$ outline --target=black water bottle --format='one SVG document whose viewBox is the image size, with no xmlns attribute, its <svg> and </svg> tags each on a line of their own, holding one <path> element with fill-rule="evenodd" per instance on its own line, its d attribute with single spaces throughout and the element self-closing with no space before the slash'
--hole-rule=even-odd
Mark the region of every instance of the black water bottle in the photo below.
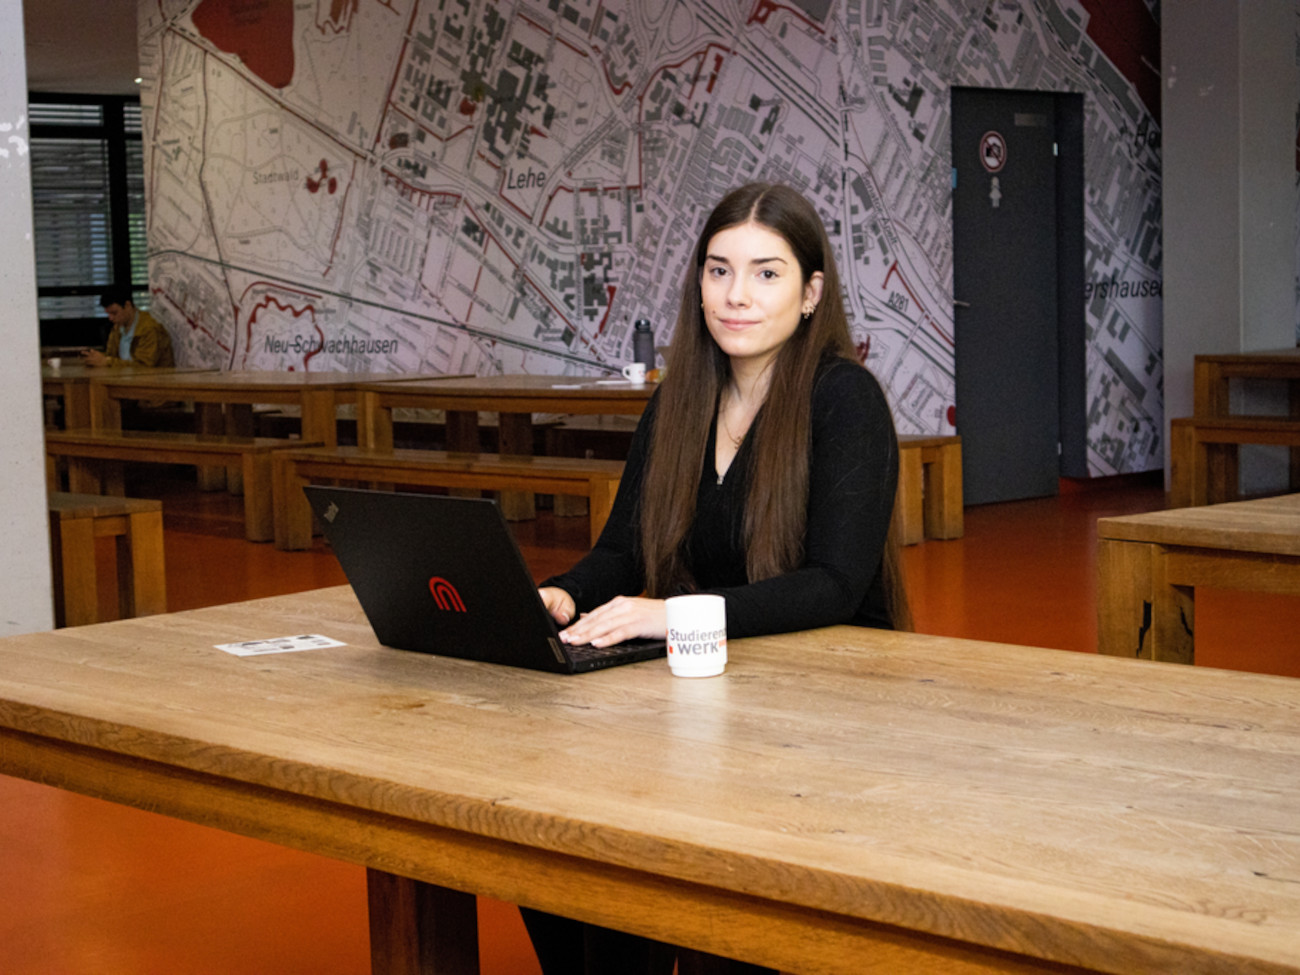
<svg viewBox="0 0 1300 975">
<path fill-rule="evenodd" d="M 642 318 L 634 321 L 633 348 L 633 361 L 643 363 L 648 371 L 654 369 L 656 365 L 656 356 L 653 333 L 649 319 Z"/>
</svg>

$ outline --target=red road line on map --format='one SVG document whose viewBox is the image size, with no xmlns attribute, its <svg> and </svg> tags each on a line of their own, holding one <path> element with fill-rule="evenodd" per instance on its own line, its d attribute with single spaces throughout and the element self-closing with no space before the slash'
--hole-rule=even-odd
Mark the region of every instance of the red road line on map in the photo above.
<svg viewBox="0 0 1300 975">
<path fill-rule="evenodd" d="M 316 300 L 323 296 L 318 292 L 311 292 L 289 286 L 276 282 L 264 280 L 258 280 L 250 283 L 241 294 L 240 299 L 241 305 L 250 290 L 257 287 L 265 287 L 284 292 L 293 292 L 305 298 Z"/>
<path fill-rule="evenodd" d="M 378 121 L 372 151 L 377 149 L 384 127 L 388 112 L 392 106 L 392 96 L 402 69 L 414 24 L 419 8 L 419 0 L 413 0 L 410 19 L 404 32 L 403 41 L 399 56 L 396 60 L 393 75 L 384 100 L 384 109 Z"/>
<path fill-rule="evenodd" d="M 549 36 L 550 32 L 546 26 L 528 16 L 526 12 L 522 11 L 516 11 L 516 16 L 539 31 Z"/>
<path fill-rule="evenodd" d="M 679 68 L 694 60 L 699 62 L 692 80 L 690 91 L 687 96 L 688 100 L 693 97 L 695 88 L 698 84 L 704 62 L 710 50 L 717 49 L 727 56 L 732 53 L 730 49 L 710 42 L 702 50 L 688 55 L 679 62 L 665 64 L 660 66 L 651 77 L 652 78 L 671 68 Z"/>
<path fill-rule="evenodd" d="M 311 313 L 313 326 L 321 337 L 323 346 L 323 335 L 315 319 L 316 310 L 314 305 L 308 303 L 300 310 L 296 309 L 291 305 L 281 303 L 274 295 L 267 294 L 251 311 L 245 324 L 246 338 L 243 361 L 246 365 L 252 347 L 253 337 L 253 328 L 259 312 L 273 304 L 281 311 L 286 311 L 291 313 L 294 319 L 300 318 L 303 314 Z M 304 360 L 304 366 L 307 360 L 316 352 L 311 352 Z"/>
<path fill-rule="evenodd" d="M 332 240 L 329 260 L 321 275 L 323 279 L 332 269 L 341 232 L 346 214 L 346 207 L 352 186 L 355 182 L 355 172 L 357 163 L 354 158 L 351 172 L 338 214 L 335 231 Z"/>
<path fill-rule="evenodd" d="M 515 202 L 505 195 L 505 188 L 504 184 L 508 177 L 506 172 L 503 168 L 501 171 L 501 178 L 498 185 L 497 197 L 513 208 L 521 217 L 531 225 L 532 223 L 532 217 L 518 206 Z"/>
<path fill-rule="evenodd" d="M 941 329 L 938 322 L 928 311 L 907 282 L 906 277 L 897 259 L 896 258 L 882 283 L 882 290 L 888 286 L 890 278 L 897 272 L 901 286 L 906 290 L 911 299 L 923 316 L 925 321 L 931 325 L 936 333 L 946 342 L 955 348 L 955 340 Z"/>
<path fill-rule="evenodd" d="M 609 75 L 609 67 L 605 60 L 601 59 L 600 63 L 607 85 L 615 96 L 620 95 L 632 87 L 631 81 L 626 81 L 616 89 Z"/>
<path fill-rule="evenodd" d="M 607 295 L 607 303 L 604 314 L 597 328 L 596 335 L 603 335 L 614 300 L 617 289 L 614 285 L 606 285 Z"/>
<path fill-rule="evenodd" d="M 477 295 L 478 291 L 478 287 L 483 273 L 483 264 L 480 263 L 477 269 L 475 280 L 471 290 L 470 296 L 467 300 L 467 307 L 464 318 L 465 324 L 469 325 L 470 319 L 474 306 L 474 299 Z"/>
<path fill-rule="evenodd" d="M 553 303 L 543 289 L 536 284 L 497 239 L 485 221 L 481 219 L 474 209 L 472 205 L 467 203 L 465 208 L 482 229 L 486 239 L 494 245 L 520 274 L 522 278 L 556 314 L 565 325 L 577 331 L 564 312 Z"/>
<path fill-rule="evenodd" d="M 346 30 L 350 32 L 352 25 L 352 17 L 356 12 L 358 8 L 357 0 L 352 0 L 352 15 L 348 16 L 346 24 L 337 26 L 333 29 L 333 33 L 337 36 Z M 397 9 L 390 3 L 383 0 L 375 0 L 377 5 L 389 10 L 396 15 Z M 326 26 L 318 23 L 318 28 L 322 35 L 326 33 Z"/>
<path fill-rule="evenodd" d="M 389 107 L 406 118 L 427 134 L 441 142 L 448 143 L 473 129 L 473 125 L 468 125 L 444 138 L 431 130 L 419 119 L 407 111 L 400 105 L 394 104 Z"/>
<path fill-rule="evenodd" d="M 149 293 L 163 298 L 180 314 L 192 331 L 198 331 L 208 338 L 222 351 L 228 353 L 233 351 L 226 346 L 208 329 L 200 324 L 185 311 L 184 307 L 162 288 L 151 288 Z"/>
<path fill-rule="evenodd" d="M 772 0 L 758 0 L 750 16 L 746 21 L 747 25 L 757 22 L 766 27 L 768 17 L 774 12 L 785 11 L 804 23 L 819 33 L 825 35 L 825 28 L 810 19 L 800 10 Z"/>
<path fill-rule="evenodd" d="M 446 198 L 459 202 L 462 198 L 459 194 L 438 190 L 432 190 L 419 188 L 408 182 L 386 167 L 381 167 L 380 172 L 386 183 L 396 184 L 409 195 L 406 197 L 418 203 L 418 197 L 427 200 L 432 200 L 436 198 Z"/>
<path fill-rule="evenodd" d="M 562 36 L 555 34 L 556 41 L 583 57 L 588 59 L 590 56 L 589 52 L 582 50 Z"/>
<path fill-rule="evenodd" d="M 544 223 L 550 207 L 558 193 L 562 192 L 566 192 L 572 195 L 575 191 L 571 188 L 564 185 L 559 185 L 550 195 L 544 208 L 539 218 L 538 224 Z"/>
<path fill-rule="evenodd" d="M 310 360 L 324 350 L 325 345 L 323 332 L 320 327 L 315 321 L 313 316 L 312 326 L 319 340 L 314 349 L 306 354 L 303 358 L 304 371 L 308 371 Z M 293 371 L 291 366 L 289 371 Z"/>
</svg>

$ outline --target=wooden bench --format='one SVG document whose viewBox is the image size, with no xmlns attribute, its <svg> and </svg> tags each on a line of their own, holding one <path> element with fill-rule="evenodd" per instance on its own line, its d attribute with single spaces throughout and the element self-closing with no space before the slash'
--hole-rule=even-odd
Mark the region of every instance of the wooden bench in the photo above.
<svg viewBox="0 0 1300 975">
<path fill-rule="evenodd" d="M 1098 519 L 1098 645 L 1099 653 L 1193 664 L 1195 628 L 1194 599 L 1196 586 L 1300 595 L 1300 496 L 1294 495 Z"/>
<path fill-rule="evenodd" d="M 961 447 L 961 437 L 956 435 L 899 435 L 900 471 L 896 500 L 900 521 L 900 539 L 903 545 L 918 544 L 924 539 L 957 539 L 964 535 Z M 578 438 L 586 436 L 606 450 L 624 455 L 637 419 L 616 417 L 568 418 L 548 434 L 547 452 L 571 455 L 577 452 Z M 556 512 L 581 513 L 580 499 L 562 501 L 557 497 Z"/>
<path fill-rule="evenodd" d="M 622 461 L 401 449 L 390 451 L 350 447 L 278 451 L 273 460 L 276 491 L 275 536 L 277 548 L 300 549 L 311 546 L 312 516 L 301 487 L 315 479 L 372 482 L 410 486 L 524 491 L 586 497 L 589 502 L 590 535 L 593 544 L 608 517 L 623 470 Z"/>
<path fill-rule="evenodd" d="M 80 493 L 121 495 L 124 491 L 119 462 L 142 462 L 168 464 L 219 465 L 239 464 L 243 475 L 245 534 L 249 541 L 268 541 L 274 537 L 274 514 L 270 457 L 279 450 L 301 447 L 302 443 L 275 439 L 214 436 L 195 434 L 133 431 L 101 432 L 76 430 L 46 432 L 46 452 L 49 459 L 67 458 L 69 490 Z"/>
<path fill-rule="evenodd" d="M 1286 417 L 1237 415 L 1175 418 L 1171 420 L 1171 507 L 1184 507 L 1234 501 L 1238 496 L 1238 450 L 1241 444 L 1277 445 L 1293 447 L 1293 455 L 1300 456 L 1294 449 L 1300 447 L 1300 420 Z M 1300 489 L 1297 465 L 1292 463 L 1291 489 Z"/>
<path fill-rule="evenodd" d="M 161 501 L 54 492 L 48 498 L 56 626 L 75 626 L 102 621 L 99 611 L 95 539 L 103 537 L 115 537 L 119 619 L 167 612 Z"/>
<path fill-rule="evenodd" d="M 900 471 L 895 504 L 900 512 L 901 542 L 905 545 L 917 544 L 924 539 L 957 539 L 964 535 L 962 479 L 961 438 L 956 435 L 899 435 Z"/>
</svg>

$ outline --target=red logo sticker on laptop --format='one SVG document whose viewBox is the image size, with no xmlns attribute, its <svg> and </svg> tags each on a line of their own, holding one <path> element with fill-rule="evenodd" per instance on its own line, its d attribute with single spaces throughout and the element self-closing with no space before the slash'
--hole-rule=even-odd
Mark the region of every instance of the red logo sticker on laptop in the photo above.
<svg viewBox="0 0 1300 975">
<path fill-rule="evenodd" d="M 466 608 L 458 591 L 452 584 L 442 577 L 432 577 L 429 581 L 429 587 L 436 604 L 440 610 L 464 613 Z"/>
</svg>

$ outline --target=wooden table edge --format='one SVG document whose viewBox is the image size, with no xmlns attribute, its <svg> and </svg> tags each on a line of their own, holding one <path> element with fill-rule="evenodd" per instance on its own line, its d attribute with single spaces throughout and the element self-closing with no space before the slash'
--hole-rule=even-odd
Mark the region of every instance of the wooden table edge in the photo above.
<svg viewBox="0 0 1300 975">
<path fill-rule="evenodd" d="M 998 972 L 1155 972 L 1175 970 L 1193 958 L 1215 963 L 1194 969 L 1246 975 L 1300 971 L 1300 967 L 1217 951 L 1207 946 L 1170 945 L 1165 936 L 1104 929 L 1060 917 L 1004 907 L 998 929 L 1031 945 L 1068 943 L 1081 960 L 1090 955 L 1098 964 L 1076 964 L 1034 957 L 1012 950 L 721 888 L 363 808 L 0 726 L 0 773 L 454 890 L 526 905 L 610 927 L 788 971 L 812 970 L 839 975 L 859 975 L 867 958 L 882 971 L 955 975 Z M 934 917 L 942 914 L 942 895 L 931 895 Z"/>
</svg>

